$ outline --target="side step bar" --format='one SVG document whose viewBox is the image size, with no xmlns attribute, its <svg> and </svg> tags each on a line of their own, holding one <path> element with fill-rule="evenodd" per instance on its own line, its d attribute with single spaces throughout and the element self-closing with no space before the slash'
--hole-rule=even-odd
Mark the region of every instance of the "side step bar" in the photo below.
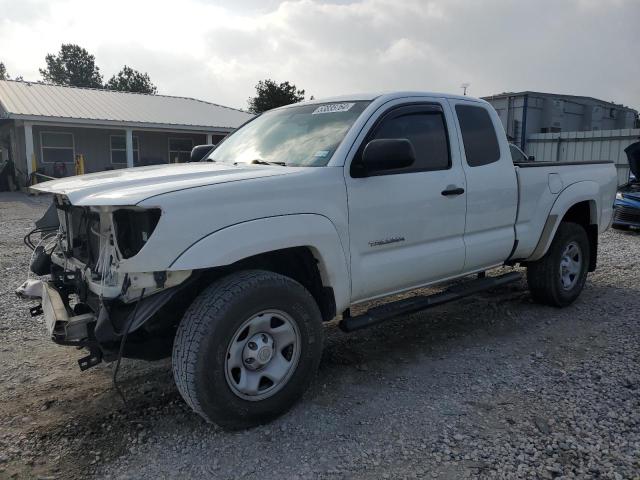
<svg viewBox="0 0 640 480">
<path fill-rule="evenodd" d="M 409 314 L 456 300 L 492 288 L 521 280 L 522 274 L 518 272 L 510 272 L 496 277 L 485 277 L 481 276 L 477 279 L 468 281 L 451 287 L 441 292 L 431 295 L 416 296 L 372 308 L 365 313 L 354 317 L 345 316 L 338 326 L 345 332 L 350 332 L 371 326 L 401 315 Z"/>
</svg>

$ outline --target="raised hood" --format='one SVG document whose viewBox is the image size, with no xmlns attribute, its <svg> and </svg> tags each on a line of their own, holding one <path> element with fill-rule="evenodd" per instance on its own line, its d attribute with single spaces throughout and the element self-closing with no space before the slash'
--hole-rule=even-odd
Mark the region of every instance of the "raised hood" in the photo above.
<svg viewBox="0 0 640 480">
<path fill-rule="evenodd" d="M 640 182 L 640 142 L 636 142 L 626 147 L 625 152 L 627 155 L 630 168 L 631 172 L 635 177 L 636 181 Z"/>
<path fill-rule="evenodd" d="M 30 189 L 42 192 L 61 194 L 65 195 L 73 205 L 95 206 L 106 205 L 134 205 L 152 196 L 195 187 L 258 178 L 282 175 L 297 172 L 300 168 L 276 166 L 248 165 L 237 166 L 208 162 L 195 162 L 195 163 L 161 165 L 114 170 L 64 178 L 34 185 Z"/>
</svg>

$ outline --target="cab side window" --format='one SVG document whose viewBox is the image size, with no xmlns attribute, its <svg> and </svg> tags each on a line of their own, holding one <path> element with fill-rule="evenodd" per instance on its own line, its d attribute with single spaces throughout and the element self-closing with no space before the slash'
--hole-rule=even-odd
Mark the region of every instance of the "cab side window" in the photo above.
<svg viewBox="0 0 640 480">
<path fill-rule="evenodd" d="M 361 156 L 365 144 L 372 140 L 381 139 L 405 139 L 410 141 L 414 148 L 416 159 L 411 166 L 381 172 L 377 175 L 384 175 L 449 169 L 451 165 L 448 135 L 444 116 L 439 106 L 429 105 L 412 105 L 398 108 L 386 113 L 370 133 L 363 145 L 359 155 Z M 358 162 L 353 162 L 352 167 L 352 176 L 358 176 Z"/>
<path fill-rule="evenodd" d="M 498 141 L 493 123 L 487 110 L 483 107 L 467 105 L 456 105 L 455 109 L 457 115 L 461 130 L 466 158 L 468 165 L 472 167 L 476 167 L 494 163 L 500 159 L 500 151 Z"/>
<path fill-rule="evenodd" d="M 400 138 L 409 140 L 413 145 L 416 156 L 415 164 L 401 170 L 402 173 L 410 172 L 447 169 L 450 165 L 448 141 L 443 115 L 441 112 L 417 112 L 393 116 L 384 120 L 375 132 L 374 136 L 370 139 L 396 139 Z M 399 171 L 393 171 L 389 173 L 400 173 Z"/>
</svg>

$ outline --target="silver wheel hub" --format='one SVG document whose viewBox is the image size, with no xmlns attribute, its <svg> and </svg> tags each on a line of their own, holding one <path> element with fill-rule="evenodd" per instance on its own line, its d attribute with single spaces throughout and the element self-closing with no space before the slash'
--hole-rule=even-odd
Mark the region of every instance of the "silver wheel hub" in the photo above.
<svg viewBox="0 0 640 480">
<path fill-rule="evenodd" d="M 581 274 L 583 257 L 582 252 L 579 246 L 576 242 L 570 242 L 565 248 L 561 256 L 560 267 L 560 276 L 562 287 L 566 290 L 570 290 L 575 286 L 579 279 Z"/>
<path fill-rule="evenodd" d="M 274 342 L 271 336 L 266 333 L 258 333 L 249 339 L 243 350 L 243 361 L 246 367 L 251 370 L 257 370 L 267 365 L 272 358 L 274 350 Z"/>
<path fill-rule="evenodd" d="M 243 322 L 233 335 L 229 344 L 225 361 L 225 377 L 228 385 L 234 394 L 243 399 L 253 401 L 262 400 L 271 396 L 284 387 L 295 371 L 300 356 L 301 338 L 297 325 L 290 315 L 280 310 L 260 311 Z"/>
</svg>

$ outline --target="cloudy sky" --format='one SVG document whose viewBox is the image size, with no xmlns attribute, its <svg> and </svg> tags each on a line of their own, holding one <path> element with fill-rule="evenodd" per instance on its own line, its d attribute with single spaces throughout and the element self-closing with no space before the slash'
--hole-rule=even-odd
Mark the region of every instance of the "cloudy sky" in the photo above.
<svg viewBox="0 0 640 480">
<path fill-rule="evenodd" d="M 278 81 L 289 80 L 317 98 L 353 92 L 410 89 L 459 93 L 461 83 L 470 82 L 470 95 L 480 96 L 507 91 L 532 90 L 592 96 L 640 108 L 640 0 L 431 0 L 291 1 L 259 0 L 147 0 L 0 0 L 0 61 L 4 62 L 10 75 L 38 81 L 46 53 L 57 52 L 61 43 L 78 43 L 94 54 L 106 80 L 125 64 L 149 73 L 160 93 L 195 97 L 243 109 L 258 80 L 272 78 Z"/>
</svg>

